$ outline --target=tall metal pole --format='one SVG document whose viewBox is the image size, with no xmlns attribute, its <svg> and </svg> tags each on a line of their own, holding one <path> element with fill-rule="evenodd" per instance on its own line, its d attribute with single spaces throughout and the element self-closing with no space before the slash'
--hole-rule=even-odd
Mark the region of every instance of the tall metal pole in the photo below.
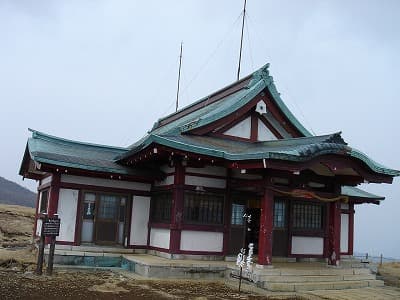
<svg viewBox="0 0 400 300">
<path fill-rule="evenodd" d="M 176 111 L 178 110 L 179 98 L 180 81 L 181 73 L 182 58 L 183 42 L 181 42 L 180 51 L 180 58 L 179 69 L 178 78 L 177 87 L 176 104 Z"/>
<path fill-rule="evenodd" d="M 245 22 L 246 6 L 247 0 L 244 0 L 243 17 L 242 22 L 241 35 L 240 48 L 239 59 L 237 75 L 237 80 L 239 80 L 241 64 L 242 51 L 243 41 L 244 28 Z"/>
</svg>

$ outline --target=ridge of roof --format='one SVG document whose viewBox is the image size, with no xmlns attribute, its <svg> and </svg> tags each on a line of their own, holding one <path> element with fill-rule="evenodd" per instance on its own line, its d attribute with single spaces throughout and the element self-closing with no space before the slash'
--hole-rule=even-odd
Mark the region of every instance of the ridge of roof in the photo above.
<svg viewBox="0 0 400 300">
<path fill-rule="evenodd" d="M 195 113 L 204 108 L 229 98 L 231 96 L 236 95 L 236 101 L 230 107 L 226 107 L 217 113 L 210 113 L 202 115 L 198 120 L 193 119 L 186 122 L 190 125 L 188 129 L 180 128 L 183 132 L 204 126 L 223 117 L 244 105 L 264 89 L 268 89 L 269 92 L 273 100 L 285 116 L 302 135 L 307 136 L 313 136 L 298 120 L 287 107 L 281 98 L 273 81 L 273 77 L 269 75 L 269 62 L 263 66 L 249 75 L 211 94 L 200 99 L 176 112 L 175 112 L 157 120 L 153 126 L 149 133 L 160 130 L 165 126 L 172 124 L 182 118 L 187 117 Z M 238 86 L 237 90 L 232 90 L 229 94 L 224 94 L 224 91 L 228 91 L 234 86 Z M 212 97 L 216 97 L 220 93 L 220 97 L 208 102 Z M 203 106 L 198 106 L 203 102 L 205 102 Z M 241 83 L 245 83 L 245 86 L 240 86 Z"/>
<path fill-rule="evenodd" d="M 228 85 L 208 95 L 203 97 L 196 101 L 182 108 L 177 111 L 160 118 L 154 123 L 153 127 L 150 131 L 168 124 L 164 124 L 160 126 L 159 125 L 161 122 L 175 115 L 177 115 L 188 109 L 192 108 L 192 107 L 210 99 L 211 98 L 218 95 L 227 90 L 245 81 L 250 79 L 254 73 L 251 73 L 243 78 Z M 222 98 L 215 101 L 219 101 L 225 97 L 220 97 Z M 247 85 L 243 88 L 248 88 L 248 83 Z M 208 105 L 212 103 L 207 104 Z"/>
<path fill-rule="evenodd" d="M 124 147 L 113 146 L 100 144 L 92 143 L 85 142 L 68 139 L 55 136 L 44 133 L 30 128 L 27 129 L 31 132 L 32 132 L 32 138 L 35 139 L 40 139 L 49 141 L 54 142 L 56 142 L 67 145 L 79 145 L 97 148 L 102 148 L 110 150 L 125 152 L 129 150 L 128 148 Z"/>
</svg>

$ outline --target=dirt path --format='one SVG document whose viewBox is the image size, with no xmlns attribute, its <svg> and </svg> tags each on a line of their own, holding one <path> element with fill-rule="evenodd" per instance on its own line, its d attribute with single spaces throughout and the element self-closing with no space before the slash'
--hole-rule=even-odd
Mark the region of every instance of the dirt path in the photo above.
<svg viewBox="0 0 400 300">
<path fill-rule="evenodd" d="M 215 299 L 252 299 L 256 300 L 267 299 L 305 299 L 298 297 L 282 298 L 261 296 L 249 293 L 243 293 L 239 294 L 234 290 L 219 282 L 212 282 L 181 280 L 168 281 L 146 280 L 137 280 L 129 278 L 117 273 L 106 271 L 89 271 L 85 272 L 59 271 L 55 273 L 52 277 L 35 275 L 31 272 L 18 272 L 2 269 L 0 272 L 0 294 L 2 300 L 15 299 L 133 299 L 194 299 L 198 300 Z"/>
</svg>

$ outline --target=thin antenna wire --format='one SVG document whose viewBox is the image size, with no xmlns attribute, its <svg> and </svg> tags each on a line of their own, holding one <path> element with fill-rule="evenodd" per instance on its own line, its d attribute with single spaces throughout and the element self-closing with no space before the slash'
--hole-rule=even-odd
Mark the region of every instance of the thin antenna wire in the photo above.
<svg viewBox="0 0 400 300">
<path fill-rule="evenodd" d="M 181 42 L 180 51 L 180 60 L 179 67 L 178 78 L 177 87 L 176 104 L 176 111 L 178 110 L 179 98 L 180 81 L 181 73 L 182 58 L 183 42 Z"/>
<path fill-rule="evenodd" d="M 219 42 L 216 47 L 212 52 L 207 58 L 195 74 L 188 82 L 187 84 L 182 91 L 182 93 L 185 93 L 186 91 L 197 78 L 215 55 L 224 43 L 228 38 L 232 32 L 236 25 L 240 20 L 240 18 L 242 14 L 239 14 L 238 16 L 231 26 L 229 30 L 225 33 L 223 37 Z"/>
<path fill-rule="evenodd" d="M 243 16 L 242 21 L 241 35 L 240 48 L 239 59 L 237 75 L 237 80 L 239 80 L 240 74 L 241 61 L 242 53 L 243 40 L 244 28 L 245 22 L 246 10 L 246 6 L 247 0 L 244 0 Z"/>
<path fill-rule="evenodd" d="M 250 38 L 249 27 L 249 23 L 247 22 L 245 27 L 246 27 L 247 38 L 247 42 L 249 46 L 250 58 L 250 59 L 252 66 L 252 70 L 254 70 L 254 63 L 253 59 L 251 43 Z M 247 15 L 246 18 L 247 20 Z"/>
</svg>

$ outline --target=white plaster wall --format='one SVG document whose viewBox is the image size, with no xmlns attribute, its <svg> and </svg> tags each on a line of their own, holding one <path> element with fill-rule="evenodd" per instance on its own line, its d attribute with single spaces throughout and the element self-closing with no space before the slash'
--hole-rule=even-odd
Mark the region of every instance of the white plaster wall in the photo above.
<svg viewBox="0 0 400 300">
<path fill-rule="evenodd" d="M 242 174 L 240 169 L 232 169 L 232 176 L 233 178 L 246 179 L 262 179 L 262 175 L 250 174 Z"/>
<path fill-rule="evenodd" d="M 323 238 L 319 237 L 311 237 L 297 236 L 293 236 L 292 239 L 292 254 L 303 254 L 318 255 L 322 255 L 323 253 Z"/>
<path fill-rule="evenodd" d="M 167 176 L 164 180 L 160 181 L 156 181 L 154 185 L 157 186 L 171 185 L 174 184 L 174 175 L 169 175 L 171 176 Z"/>
<path fill-rule="evenodd" d="M 42 220 L 41 219 L 37 219 L 36 223 L 37 221 L 36 232 L 36 236 L 41 236 L 41 235 Z"/>
<path fill-rule="evenodd" d="M 130 237 L 130 245 L 147 245 L 148 229 L 149 214 L 150 206 L 150 197 L 136 196 L 133 197 L 132 212 L 131 224 Z M 169 238 L 168 241 L 169 244 Z"/>
<path fill-rule="evenodd" d="M 193 173 L 208 175 L 221 176 L 226 176 L 227 172 L 227 169 L 223 167 L 213 166 L 207 166 L 203 168 L 196 168 L 188 167 L 186 168 L 186 172 Z"/>
<path fill-rule="evenodd" d="M 180 249 L 188 251 L 199 251 L 220 252 L 223 250 L 223 232 L 213 232 L 195 231 L 183 230 L 181 233 L 181 240 Z"/>
<path fill-rule="evenodd" d="M 41 185 L 43 185 L 51 182 L 52 180 L 52 176 L 49 176 L 41 180 Z"/>
<path fill-rule="evenodd" d="M 78 201 L 78 197 L 79 191 L 71 189 L 60 189 L 59 196 L 57 212 L 61 220 L 60 229 L 60 234 L 56 239 L 60 241 L 74 242 L 77 209 Z"/>
<path fill-rule="evenodd" d="M 155 228 L 151 228 L 150 237 L 150 246 L 161 248 L 169 249 L 170 241 L 170 230 L 168 229 Z"/>
<path fill-rule="evenodd" d="M 341 205 L 341 209 L 348 210 L 349 208 L 349 204 L 343 203 Z"/>
<path fill-rule="evenodd" d="M 162 165 L 160 168 L 161 171 L 165 173 L 171 173 L 175 172 L 175 168 L 174 167 L 170 167 L 167 165 Z"/>
<path fill-rule="evenodd" d="M 345 253 L 349 252 L 348 251 L 348 247 L 349 229 L 349 215 L 347 214 L 341 214 L 341 223 L 340 242 L 340 252 Z"/>
<path fill-rule="evenodd" d="M 244 120 L 240 122 L 231 128 L 224 132 L 224 134 L 228 135 L 233 136 L 244 138 L 250 138 L 251 130 L 251 118 L 249 117 Z"/>
<path fill-rule="evenodd" d="M 71 175 L 67 175 L 63 174 L 61 177 L 61 182 L 70 183 L 99 186 L 104 187 L 108 187 L 126 189 L 137 190 L 150 191 L 151 187 L 151 184 L 125 181 L 121 180 L 115 180 L 98 178 L 79 176 Z"/>
<path fill-rule="evenodd" d="M 224 179 L 212 178 L 200 177 L 196 176 L 186 175 L 185 178 L 185 184 L 188 185 L 200 186 L 218 188 L 225 188 L 226 186 L 226 180 Z"/>
<path fill-rule="evenodd" d="M 277 138 L 265 124 L 260 120 L 258 120 L 258 140 L 260 141 L 264 141 L 277 140 Z"/>
<path fill-rule="evenodd" d="M 42 198 L 43 192 L 40 192 L 39 199 L 38 208 L 38 212 L 41 212 L 41 208 L 42 210 L 41 206 L 42 202 Z M 46 207 L 46 211 L 47 213 L 47 209 Z M 48 196 L 49 198 L 49 195 Z"/>
</svg>

